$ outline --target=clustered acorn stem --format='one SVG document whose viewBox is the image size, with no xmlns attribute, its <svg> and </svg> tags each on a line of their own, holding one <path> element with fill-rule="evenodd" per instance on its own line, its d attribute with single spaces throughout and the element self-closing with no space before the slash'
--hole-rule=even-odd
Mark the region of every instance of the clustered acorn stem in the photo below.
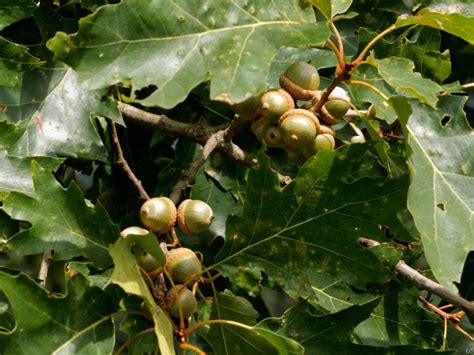
<svg viewBox="0 0 474 355">
<path fill-rule="evenodd" d="M 474 304 L 460 296 L 453 293 L 441 285 L 426 277 L 408 265 L 401 259 L 393 269 L 394 273 L 402 275 L 418 286 L 438 296 L 444 300 L 459 308 L 472 315 L 474 315 Z M 381 244 L 377 241 L 365 238 L 359 238 L 358 241 L 361 245 L 368 248 L 380 245 Z"/>
</svg>

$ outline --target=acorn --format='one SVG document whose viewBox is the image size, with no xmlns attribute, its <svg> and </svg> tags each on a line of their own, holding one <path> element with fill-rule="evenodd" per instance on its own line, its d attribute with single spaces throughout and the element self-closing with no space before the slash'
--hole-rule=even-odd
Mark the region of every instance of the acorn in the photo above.
<svg viewBox="0 0 474 355">
<path fill-rule="evenodd" d="M 156 233 L 161 234 L 169 232 L 176 222 L 176 216 L 177 212 L 174 204 L 168 197 L 156 197 L 148 200 L 140 207 L 140 219 L 142 223 Z"/>
<path fill-rule="evenodd" d="M 283 143 L 282 135 L 280 130 L 276 125 L 270 124 L 266 124 L 263 128 L 263 140 L 268 147 L 280 148 L 284 146 L 284 141 Z"/>
<path fill-rule="evenodd" d="M 320 82 L 319 73 L 315 67 L 305 62 L 298 62 L 289 66 L 285 72 L 285 73 L 280 76 L 280 86 L 290 93 L 296 100 L 310 100 L 313 96 L 315 91 L 319 88 Z"/>
<path fill-rule="evenodd" d="M 329 114 L 339 120 L 342 119 L 349 109 L 350 107 L 349 103 L 346 101 L 338 99 L 328 100 L 324 105 Z"/>
<path fill-rule="evenodd" d="M 293 97 L 286 91 L 283 89 L 277 89 L 275 90 L 271 90 L 263 94 L 261 98 L 262 105 L 261 106 L 261 114 L 271 122 L 275 122 L 287 111 L 294 108 L 295 106 Z"/>
<path fill-rule="evenodd" d="M 258 96 L 253 96 L 239 103 L 233 104 L 231 107 L 234 112 L 239 115 L 243 116 L 250 115 L 256 112 L 261 106 L 261 95 L 256 95 Z"/>
<path fill-rule="evenodd" d="M 333 136 L 333 135 L 325 133 L 326 134 L 318 134 L 314 140 L 311 144 L 303 148 L 303 152 L 306 158 L 309 158 L 317 153 L 318 151 L 323 150 L 334 150 L 335 148 L 335 140 Z"/>
<path fill-rule="evenodd" d="M 167 294 L 168 308 L 169 312 L 173 317 L 178 318 L 181 316 L 179 310 L 181 306 L 183 318 L 188 318 L 196 312 L 198 303 L 193 293 L 185 286 L 181 284 L 177 284 L 170 289 Z"/>
<path fill-rule="evenodd" d="M 283 141 L 286 147 L 294 149 L 300 149 L 310 144 L 315 138 L 319 130 L 320 125 L 318 119 L 314 114 L 307 110 L 301 109 L 294 109 L 285 113 L 280 119 L 278 123 L 283 139 Z"/>
<path fill-rule="evenodd" d="M 151 254 L 144 250 L 139 249 L 141 250 L 135 250 L 135 258 L 137 262 L 137 263 L 140 267 L 141 268 L 148 273 L 153 271 L 159 268 L 161 266 L 158 262 Z"/>
<path fill-rule="evenodd" d="M 166 261 L 166 268 L 170 275 L 170 276 L 175 283 L 190 285 L 198 281 L 201 275 L 202 269 L 202 265 L 200 261 L 192 250 L 185 248 L 178 248 L 172 250 L 167 254 Z"/>
<path fill-rule="evenodd" d="M 187 235 L 201 233 L 206 231 L 212 223 L 214 217 L 212 209 L 208 204 L 203 201 L 187 199 L 182 202 L 178 207 L 177 216 L 178 224 L 181 230 Z"/>
</svg>

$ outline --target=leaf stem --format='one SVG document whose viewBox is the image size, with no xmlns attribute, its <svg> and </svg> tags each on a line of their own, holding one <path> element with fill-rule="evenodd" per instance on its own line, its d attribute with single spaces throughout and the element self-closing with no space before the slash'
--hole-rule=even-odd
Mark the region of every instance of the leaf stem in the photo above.
<svg viewBox="0 0 474 355">
<path fill-rule="evenodd" d="M 472 315 L 474 315 L 474 304 L 460 296 L 453 293 L 439 284 L 428 278 L 409 266 L 401 259 L 394 268 L 393 270 L 396 274 L 400 274 L 404 276 L 417 286 L 434 294 L 446 301 Z M 363 238 L 359 238 L 358 241 L 361 245 L 368 248 L 379 245 L 381 244 L 374 240 Z"/>
<path fill-rule="evenodd" d="M 331 48 L 335 55 L 337 59 L 339 67 L 343 67 L 344 65 L 344 60 L 339 50 L 335 44 L 332 40 L 328 38 L 326 42 L 327 45 Z"/>
<path fill-rule="evenodd" d="M 340 54 L 340 58 L 343 64 L 344 62 L 344 48 L 342 38 L 340 34 L 340 33 L 332 20 L 330 22 L 331 31 L 332 30 L 336 37 L 338 45 L 338 49 Z"/>
<path fill-rule="evenodd" d="M 474 89 L 474 81 L 473 83 L 463 84 L 462 87 L 464 90 L 469 89 Z"/>
<path fill-rule="evenodd" d="M 117 158 L 116 162 L 122 169 L 137 190 L 139 194 L 140 199 L 145 200 L 151 199 L 150 197 L 144 188 L 140 180 L 136 176 L 130 167 L 128 163 L 124 157 L 123 151 L 121 147 L 115 123 L 109 120 L 110 126 L 112 139 L 115 147 Z"/>
<path fill-rule="evenodd" d="M 348 80 L 347 83 L 351 85 L 364 86 L 370 89 L 376 93 L 384 99 L 384 101 L 388 101 L 389 99 L 383 92 L 371 84 L 367 82 L 355 80 Z"/>
</svg>

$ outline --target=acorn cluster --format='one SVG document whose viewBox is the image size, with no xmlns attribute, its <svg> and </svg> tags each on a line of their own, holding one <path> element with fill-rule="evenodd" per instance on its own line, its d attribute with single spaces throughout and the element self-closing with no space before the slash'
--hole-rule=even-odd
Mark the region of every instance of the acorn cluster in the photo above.
<svg viewBox="0 0 474 355">
<path fill-rule="evenodd" d="M 252 131 L 260 141 L 269 147 L 282 148 L 286 151 L 291 159 L 297 163 L 303 162 L 320 150 L 335 148 L 335 132 L 330 126 L 338 123 L 344 116 L 350 108 L 350 98 L 344 89 L 337 87 L 333 90 L 322 107 L 316 110 L 315 106 L 320 99 L 322 93 L 319 89 L 320 79 L 317 69 L 310 64 L 303 62 L 297 62 L 288 67 L 284 74 L 280 76 L 280 88 L 273 88 L 260 95 L 233 106 L 235 112 L 240 115 L 253 115 L 255 119 L 251 126 Z"/>
<path fill-rule="evenodd" d="M 163 235 L 171 231 L 176 222 L 183 233 L 188 235 L 205 232 L 211 226 L 214 216 L 211 207 L 203 201 L 186 199 L 176 208 L 175 204 L 167 197 L 155 197 L 146 201 L 140 208 L 140 220 L 149 230 L 135 226 L 126 228 L 120 233 L 124 239 L 129 235 L 147 235 L 150 230 L 159 235 Z M 193 293 L 190 289 L 201 277 L 202 265 L 197 255 L 191 249 L 179 247 L 168 251 L 166 258 L 165 273 L 170 279 L 171 288 L 166 293 L 166 303 L 168 312 L 174 317 L 179 318 L 181 313 L 184 319 L 189 317 L 197 310 L 197 301 Z M 161 273 L 162 271 L 158 262 L 148 251 L 142 249 L 137 245 L 133 245 L 133 250 L 137 263 L 142 270 L 152 276 L 156 273 Z"/>
</svg>

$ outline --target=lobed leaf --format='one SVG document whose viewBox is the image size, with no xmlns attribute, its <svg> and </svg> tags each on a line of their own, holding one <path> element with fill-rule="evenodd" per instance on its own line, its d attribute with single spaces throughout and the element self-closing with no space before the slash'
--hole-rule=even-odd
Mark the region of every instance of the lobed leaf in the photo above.
<svg viewBox="0 0 474 355">
<path fill-rule="evenodd" d="M 87 87 L 97 89 L 121 82 L 131 82 L 134 90 L 153 85 L 157 87 L 156 91 L 142 101 L 144 105 L 158 105 L 164 108 L 171 108 L 185 99 L 191 90 L 203 81 L 211 80 L 211 99 L 229 102 L 239 102 L 264 90 L 272 58 L 282 47 L 295 46 L 320 46 L 330 34 L 325 24 L 315 24 L 312 7 L 295 0 L 251 1 L 241 4 L 234 1 L 202 1 L 198 2 L 162 0 L 130 0 L 119 4 L 101 7 L 93 14 L 80 20 L 79 32 L 71 37 L 59 32 L 48 44 L 56 57 L 63 60 L 78 72 L 80 81 Z"/>
<path fill-rule="evenodd" d="M 20 255 L 29 255 L 42 253 L 45 249 L 54 249 L 56 260 L 64 260 L 79 256 L 84 256 L 88 258 L 99 268 L 105 268 L 111 264 L 111 259 L 107 249 L 109 243 L 114 242 L 119 234 L 117 226 L 113 224 L 103 207 L 99 204 L 92 208 L 86 203 L 78 186 L 74 182 L 66 190 L 59 184 L 51 173 L 41 167 L 37 162 L 32 161 L 32 172 L 36 198 L 32 198 L 17 192 L 10 193 L 4 201 L 2 209 L 14 219 L 28 221 L 32 227 L 21 231 L 10 239 L 7 244 L 7 248 L 14 250 Z"/>
<path fill-rule="evenodd" d="M 474 17 L 472 17 L 472 13 L 466 16 L 464 12 L 460 12 L 461 6 L 454 4 L 445 7 L 429 8 L 423 9 L 416 14 L 411 16 L 403 15 L 398 18 L 395 24 L 396 27 L 402 27 L 410 25 L 422 25 L 438 29 L 444 31 L 461 38 L 470 44 L 474 44 Z"/>
<path fill-rule="evenodd" d="M 128 293 L 142 297 L 153 319 L 154 323 L 155 333 L 158 340 L 159 347 L 162 354 L 175 354 L 173 339 L 172 325 L 170 319 L 161 308 L 157 306 L 153 297 L 146 283 L 143 278 L 131 249 L 132 243 L 136 242 L 141 243 L 139 239 L 146 239 L 146 243 L 150 248 L 150 253 L 155 256 L 161 265 L 164 265 L 165 257 L 160 248 L 157 239 L 152 232 L 146 236 L 141 235 L 137 236 L 131 235 L 126 238 L 119 238 L 115 244 L 110 247 L 110 255 L 112 256 L 115 266 L 112 276 L 112 282 L 118 285 Z"/>
<path fill-rule="evenodd" d="M 229 292 L 216 294 L 213 302 L 211 314 L 211 319 L 218 319 L 236 321 L 232 324 L 212 324 L 206 338 L 216 354 L 299 354 L 303 354 L 303 349 L 296 341 L 255 325 L 258 314 L 247 300 L 241 297 L 234 296 Z"/>
<path fill-rule="evenodd" d="M 420 73 L 413 72 L 414 68 L 414 64 L 410 59 L 395 57 L 390 57 L 380 60 L 376 60 L 376 66 L 381 77 L 389 84 L 395 88 L 400 90 L 408 95 L 408 96 L 417 98 L 418 100 L 431 106 L 436 108 L 437 98 L 437 94 L 442 91 L 442 87 L 430 80 L 422 77 Z"/>
<path fill-rule="evenodd" d="M 88 354 L 98 352 L 102 354 L 108 354 L 112 353 L 115 343 L 113 316 L 116 311 L 117 305 L 106 292 L 99 289 L 89 287 L 82 276 L 75 276 L 67 281 L 67 294 L 63 296 L 52 295 L 42 288 L 33 280 L 24 274 L 14 276 L 0 271 L 0 288 L 7 298 L 12 308 L 16 325 L 12 332 L 0 332 L 0 353 L 5 354 L 65 354 L 69 353 L 82 354 Z"/>
<path fill-rule="evenodd" d="M 242 217 L 232 217 L 228 220 L 225 246 L 216 257 L 216 267 L 235 282 L 247 270 L 264 270 L 267 275 L 285 288 L 289 295 L 295 297 L 305 297 L 313 295 L 312 286 L 319 288 L 324 286 L 308 281 L 313 274 L 330 273 L 361 289 L 369 282 L 385 282 L 391 274 L 382 266 L 374 255 L 358 245 L 357 238 L 363 236 L 379 239 L 383 238 L 380 225 L 388 226 L 397 237 L 402 239 L 409 238 L 395 215 L 405 207 L 407 181 L 404 177 L 396 179 L 366 175 L 371 173 L 366 166 L 371 164 L 365 157 L 367 145 L 355 145 L 338 151 L 321 151 L 303 167 L 295 181 L 281 191 L 276 175 L 268 166 L 268 160 L 264 155 L 260 156 L 260 169 L 250 172 L 248 186 Z"/>
<path fill-rule="evenodd" d="M 411 154 L 409 162 L 411 166 L 411 182 L 408 195 L 408 208 L 413 216 L 417 228 L 421 234 L 426 257 L 437 280 L 444 286 L 456 292 L 453 282 L 459 282 L 465 261 L 469 251 L 474 250 L 474 191 L 473 187 L 474 167 L 474 137 L 472 129 L 468 124 L 463 109 L 466 98 L 458 96 L 441 96 L 436 109 L 431 108 L 416 101 L 399 98 L 392 99 L 392 105 L 396 109 L 403 124 L 409 150 Z"/>
</svg>

